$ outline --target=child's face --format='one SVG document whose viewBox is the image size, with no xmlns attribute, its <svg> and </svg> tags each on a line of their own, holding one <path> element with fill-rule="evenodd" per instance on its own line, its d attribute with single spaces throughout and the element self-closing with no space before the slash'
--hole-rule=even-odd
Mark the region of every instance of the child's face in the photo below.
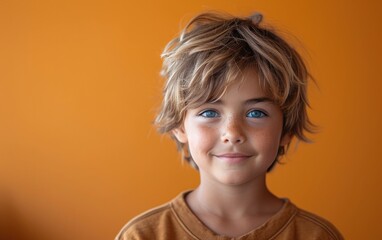
<svg viewBox="0 0 382 240">
<path fill-rule="evenodd" d="M 180 142 L 188 144 L 192 158 L 198 166 L 202 178 L 219 182 L 226 185 L 238 185 L 247 183 L 265 175 L 268 168 L 276 158 L 279 146 L 286 145 L 290 140 L 289 134 L 282 136 L 283 114 L 279 107 L 271 101 L 261 89 L 256 71 L 252 70 L 245 70 L 243 81 L 237 81 L 229 87 L 221 99 L 216 102 L 203 104 L 199 107 L 187 110 L 183 126 L 174 130 L 174 134 Z"/>
</svg>

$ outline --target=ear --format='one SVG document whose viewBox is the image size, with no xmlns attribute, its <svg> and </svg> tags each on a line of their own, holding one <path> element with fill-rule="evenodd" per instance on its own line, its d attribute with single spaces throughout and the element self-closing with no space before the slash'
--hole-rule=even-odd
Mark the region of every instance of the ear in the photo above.
<svg viewBox="0 0 382 240">
<path fill-rule="evenodd" d="M 293 137 L 293 135 L 289 133 L 285 133 L 285 135 L 284 133 L 280 140 L 280 146 L 283 147 L 289 144 L 291 141 Z"/>
<path fill-rule="evenodd" d="M 173 129 L 172 132 L 172 133 L 176 138 L 178 141 L 184 144 L 188 142 L 187 135 L 182 125 L 181 127 Z"/>
</svg>

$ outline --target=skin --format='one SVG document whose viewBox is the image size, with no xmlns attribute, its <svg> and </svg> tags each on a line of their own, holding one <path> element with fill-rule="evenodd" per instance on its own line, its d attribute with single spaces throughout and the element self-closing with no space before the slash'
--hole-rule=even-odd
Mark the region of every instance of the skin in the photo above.
<svg viewBox="0 0 382 240">
<path fill-rule="evenodd" d="M 243 81 L 238 80 L 233 83 L 219 101 L 212 103 L 205 103 L 196 108 L 188 109 L 182 126 L 173 131 L 174 136 L 181 142 L 188 145 L 192 156 L 199 168 L 200 178 L 200 186 L 188 195 L 186 201 L 190 208 L 203 223 L 213 231 L 218 234 L 231 237 L 241 236 L 256 228 L 264 223 L 281 209 L 284 202 L 269 191 L 266 184 L 266 174 L 268 168 L 276 158 L 279 146 L 284 146 L 290 142 L 291 136 L 287 134 L 282 134 L 283 118 L 282 112 L 261 89 L 256 71 L 252 69 L 246 69 L 243 73 Z"/>
</svg>

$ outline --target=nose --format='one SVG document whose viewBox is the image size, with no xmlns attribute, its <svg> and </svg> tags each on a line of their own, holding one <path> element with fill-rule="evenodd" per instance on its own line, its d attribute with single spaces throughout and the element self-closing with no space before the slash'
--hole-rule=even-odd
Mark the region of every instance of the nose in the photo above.
<svg viewBox="0 0 382 240">
<path fill-rule="evenodd" d="M 223 143 L 238 144 L 244 143 L 246 140 L 245 134 L 244 132 L 242 120 L 238 118 L 230 117 L 232 118 L 227 119 L 222 130 L 221 139 Z"/>
</svg>

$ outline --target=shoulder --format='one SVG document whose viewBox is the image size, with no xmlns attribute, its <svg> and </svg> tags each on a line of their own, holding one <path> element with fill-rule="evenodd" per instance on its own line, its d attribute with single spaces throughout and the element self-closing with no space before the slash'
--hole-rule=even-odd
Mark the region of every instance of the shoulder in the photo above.
<svg viewBox="0 0 382 240">
<path fill-rule="evenodd" d="M 138 240 L 148 239 L 152 240 L 155 239 L 159 240 L 170 239 L 188 239 L 189 235 L 189 232 L 183 223 L 179 218 L 179 214 L 184 212 L 186 208 L 185 197 L 188 191 L 181 193 L 176 197 L 167 203 L 147 211 L 130 220 L 121 230 L 118 234 L 115 240 Z"/>
<path fill-rule="evenodd" d="M 295 233 L 302 239 L 317 239 L 338 240 L 342 240 L 343 237 L 334 225 L 327 220 L 317 215 L 307 211 L 301 209 L 294 206 L 296 209 L 296 213 L 294 217 L 289 224 L 288 228 L 292 228 Z"/>
<path fill-rule="evenodd" d="M 136 239 L 140 239 L 145 238 L 142 236 L 146 236 L 145 240 L 146 239 L 150 239 L 149 236 L 154 236 L 159 230 L 160 226 L 156 226 L 161 222 L 166 221 L 167 218 L 170 221 L 172 217 L 171 208 L 171 203 L 166 203 L 166 204 L 156 207 L 145 212 L 137 216 L 128 222 L 121 230 L 115 239 L 115 240 Z"/>
</svg>

